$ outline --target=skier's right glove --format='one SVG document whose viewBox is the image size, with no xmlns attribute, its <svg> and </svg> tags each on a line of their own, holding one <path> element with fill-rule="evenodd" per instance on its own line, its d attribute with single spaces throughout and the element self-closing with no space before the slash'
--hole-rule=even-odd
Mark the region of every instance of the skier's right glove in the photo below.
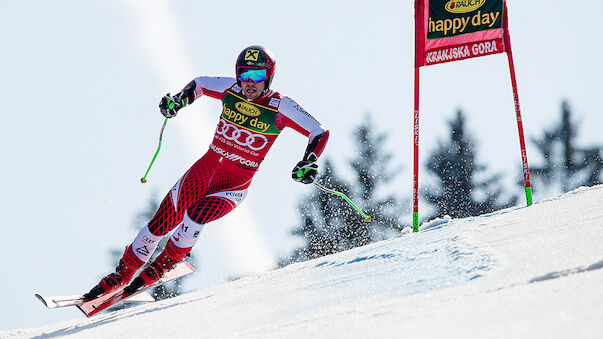
<svg viewBox="0 0 603 339">
<path fill-rule="evenodd" d="M 293 180 L 306 184 L 310 184 L 315 181 L 318 174 L 318 169 L 317 156 L 313 152 L 308 155 L 304 157 L 304 159 L 297 164 L 292 171 L 292 176 Z"/>
<path fill-rule="evenodd" d="M 179 110 L 187 105 L 187 99 L 182 100 L 182 95 L 181 93 L 171 96 L 169 92 L 160 100 L 159 107 L 161 112 L 166 118 L 170 118 L 175 117 Z"/>
</svg>

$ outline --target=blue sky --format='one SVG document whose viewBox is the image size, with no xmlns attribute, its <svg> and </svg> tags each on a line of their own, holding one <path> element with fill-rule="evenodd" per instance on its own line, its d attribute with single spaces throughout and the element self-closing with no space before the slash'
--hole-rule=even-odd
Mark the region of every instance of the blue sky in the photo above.
<svg viewBox="0 0 603 339">
<path fill-rule="evenodd" d="M 308 1 L 304 2 L 256 1 L 252 6 L 242 1 L 60 1 L 14 1 L 3 4 L 0 14 L 0 97 L 3 103 L 2 156 L 2 188 L 0 223 L 5 240 L 0 256 L 5 259 L 3 289 L 1 329 L 34 326 L 79 316 L 76 310 L 46 311 L 33 297 L 33 293 L 70 294 L 87 291 L 112 266 L 107 250 L 126 246 L 136 234 L 131 225 L 134 213 L 145 207 L 149 195 L 156 191 L 161 198 L 179 177 L 207 148 L 220 111 L 220 102 L 206 98 L 196 102 L 167 124 L 162 150 L 145 186 L 139 182 L 154 152 L 162 119 L 156 106 L 162 94 L 178 91 L 197 75 L 232 75 L 237 54 L 249 44 L 264 44 L 278 57 L 274 88 L 298 101 L 331 130 L 331 138 L 324 155 L 332 158 L 343 175 L 350 175 L 345 162 L 353 156 L 352 129 L 371 113 L 376 127 L 390 135 L 388 147 L 395 155 L 394 162 L 404 167 L 391 191 L 409 199 L 412 185 L 413 10 L 411 1 Z M 518 0 L 508 2 L 510 29 L 526 136 L 528 140 L 559 119 L 561 100 L 568 99 L 580 124 L 580 144 L 602 143 L 600 128 L 603 124 L 599 98 L 603 71 L 597 60 L 602 53 L 598 13 L 603 12 L 603 4 L 593 0 L 574 5 L 559 0 L 540 4 Z M 226 275 L 265 270 L 297 243 L 287 235 L 298 222 L 295 209 L 299 198 L 313 188 L 292 182 L 288 174 L 305 149 L 306 138 L 291 131 L 282 134 L 264 163 L 244 204 L 225 219 L 208 226 L 194 251 L 199 259 L 199 272 L 189 288 L 196 289 L 222 282 Z M 515 175 L 521 161 L 506 56 L 497 55 L 421 69 L 421 161 L 447 132 L 447 122 L 459 106 L 467 114 L 469 127 L 480 144 L 478 157 L 494 171 Z M 541 162 L 528 141 L 528 159 L 532 165 Z M 422 169 L 421 182 L 428 179 Z"/>
</svg>

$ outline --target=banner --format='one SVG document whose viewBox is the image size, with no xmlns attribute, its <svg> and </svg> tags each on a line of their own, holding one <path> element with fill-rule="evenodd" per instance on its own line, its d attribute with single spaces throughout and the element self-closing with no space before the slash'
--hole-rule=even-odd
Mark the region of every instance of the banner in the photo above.
<svg viewBox="0 0 603 339">
<path fill-rule="evenodd" d="M 415 63 L 417 67 L 460 60 L 508 51 L 508 25 L 506 13 L 506 5 L 504 0 L 415 0 Z"/>
<path fill-rule="evenodd" d="M 527 206 L 532 205 L 532 195 L 520 107 L 508 26 L 508 20 L 506 4 L 505 0 L 415 0 L 415 51 L 413 137 L 414 150 L 413 155 L 413 232 L 419 232 L 419 92 L 420 88 L 419 81 L 420 67 L 505 52 L 508 60 L 520 143 Z"/>
</svg>

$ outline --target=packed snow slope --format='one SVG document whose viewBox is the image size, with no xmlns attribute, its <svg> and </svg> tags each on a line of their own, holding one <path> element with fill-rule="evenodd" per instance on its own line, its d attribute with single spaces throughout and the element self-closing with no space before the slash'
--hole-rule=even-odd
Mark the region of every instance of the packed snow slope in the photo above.
<svg viewBox="0 0 603 339">
<path fill-rule="evenodd" d="M 242 279 L 168 300 L 96 316 L 90 319 L 79 319 L 38 328 L 0 332 L 0 337 L 17 338 L 23 337 L 46 338 L 62 337 L 103 338 L 603 338 L 603 185 L 591 188 L 582 188 L 560 197 L 539 202 L 530 207 L 513 208 L 481 216 L 455 220 L 443 219 L 424 224 L 419 234 L 405 233 L 397 238 Z"/>
</svg>

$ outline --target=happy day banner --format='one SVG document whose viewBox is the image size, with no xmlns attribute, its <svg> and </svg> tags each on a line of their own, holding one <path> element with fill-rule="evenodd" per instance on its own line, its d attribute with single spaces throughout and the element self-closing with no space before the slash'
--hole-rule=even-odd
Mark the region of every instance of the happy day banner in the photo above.
<svg viewBox="0 0 603 339">
<path fill-rule="evenodd" d="M 415 0 L 415 69 L 414 76 L 413 147 L 413 232 L 419 232 L 419 179 L 419 117 L 420 67 L 505 52 L 508 60 L 521 151 L 527 207 L 532 204 L 532 194 L 519 99 L 509 32 L 507 10 L 505 0 Z"/>
<path fill-rule="evenodd" d="M 415 63 L 417 67 L 471 58 L 481 56 L 505 52 L 505 46 L 509 46 L 508 31 L 508 23 L 506 13 L 506 4 L 504 0 L 415 0 Z"/>
</svg>

